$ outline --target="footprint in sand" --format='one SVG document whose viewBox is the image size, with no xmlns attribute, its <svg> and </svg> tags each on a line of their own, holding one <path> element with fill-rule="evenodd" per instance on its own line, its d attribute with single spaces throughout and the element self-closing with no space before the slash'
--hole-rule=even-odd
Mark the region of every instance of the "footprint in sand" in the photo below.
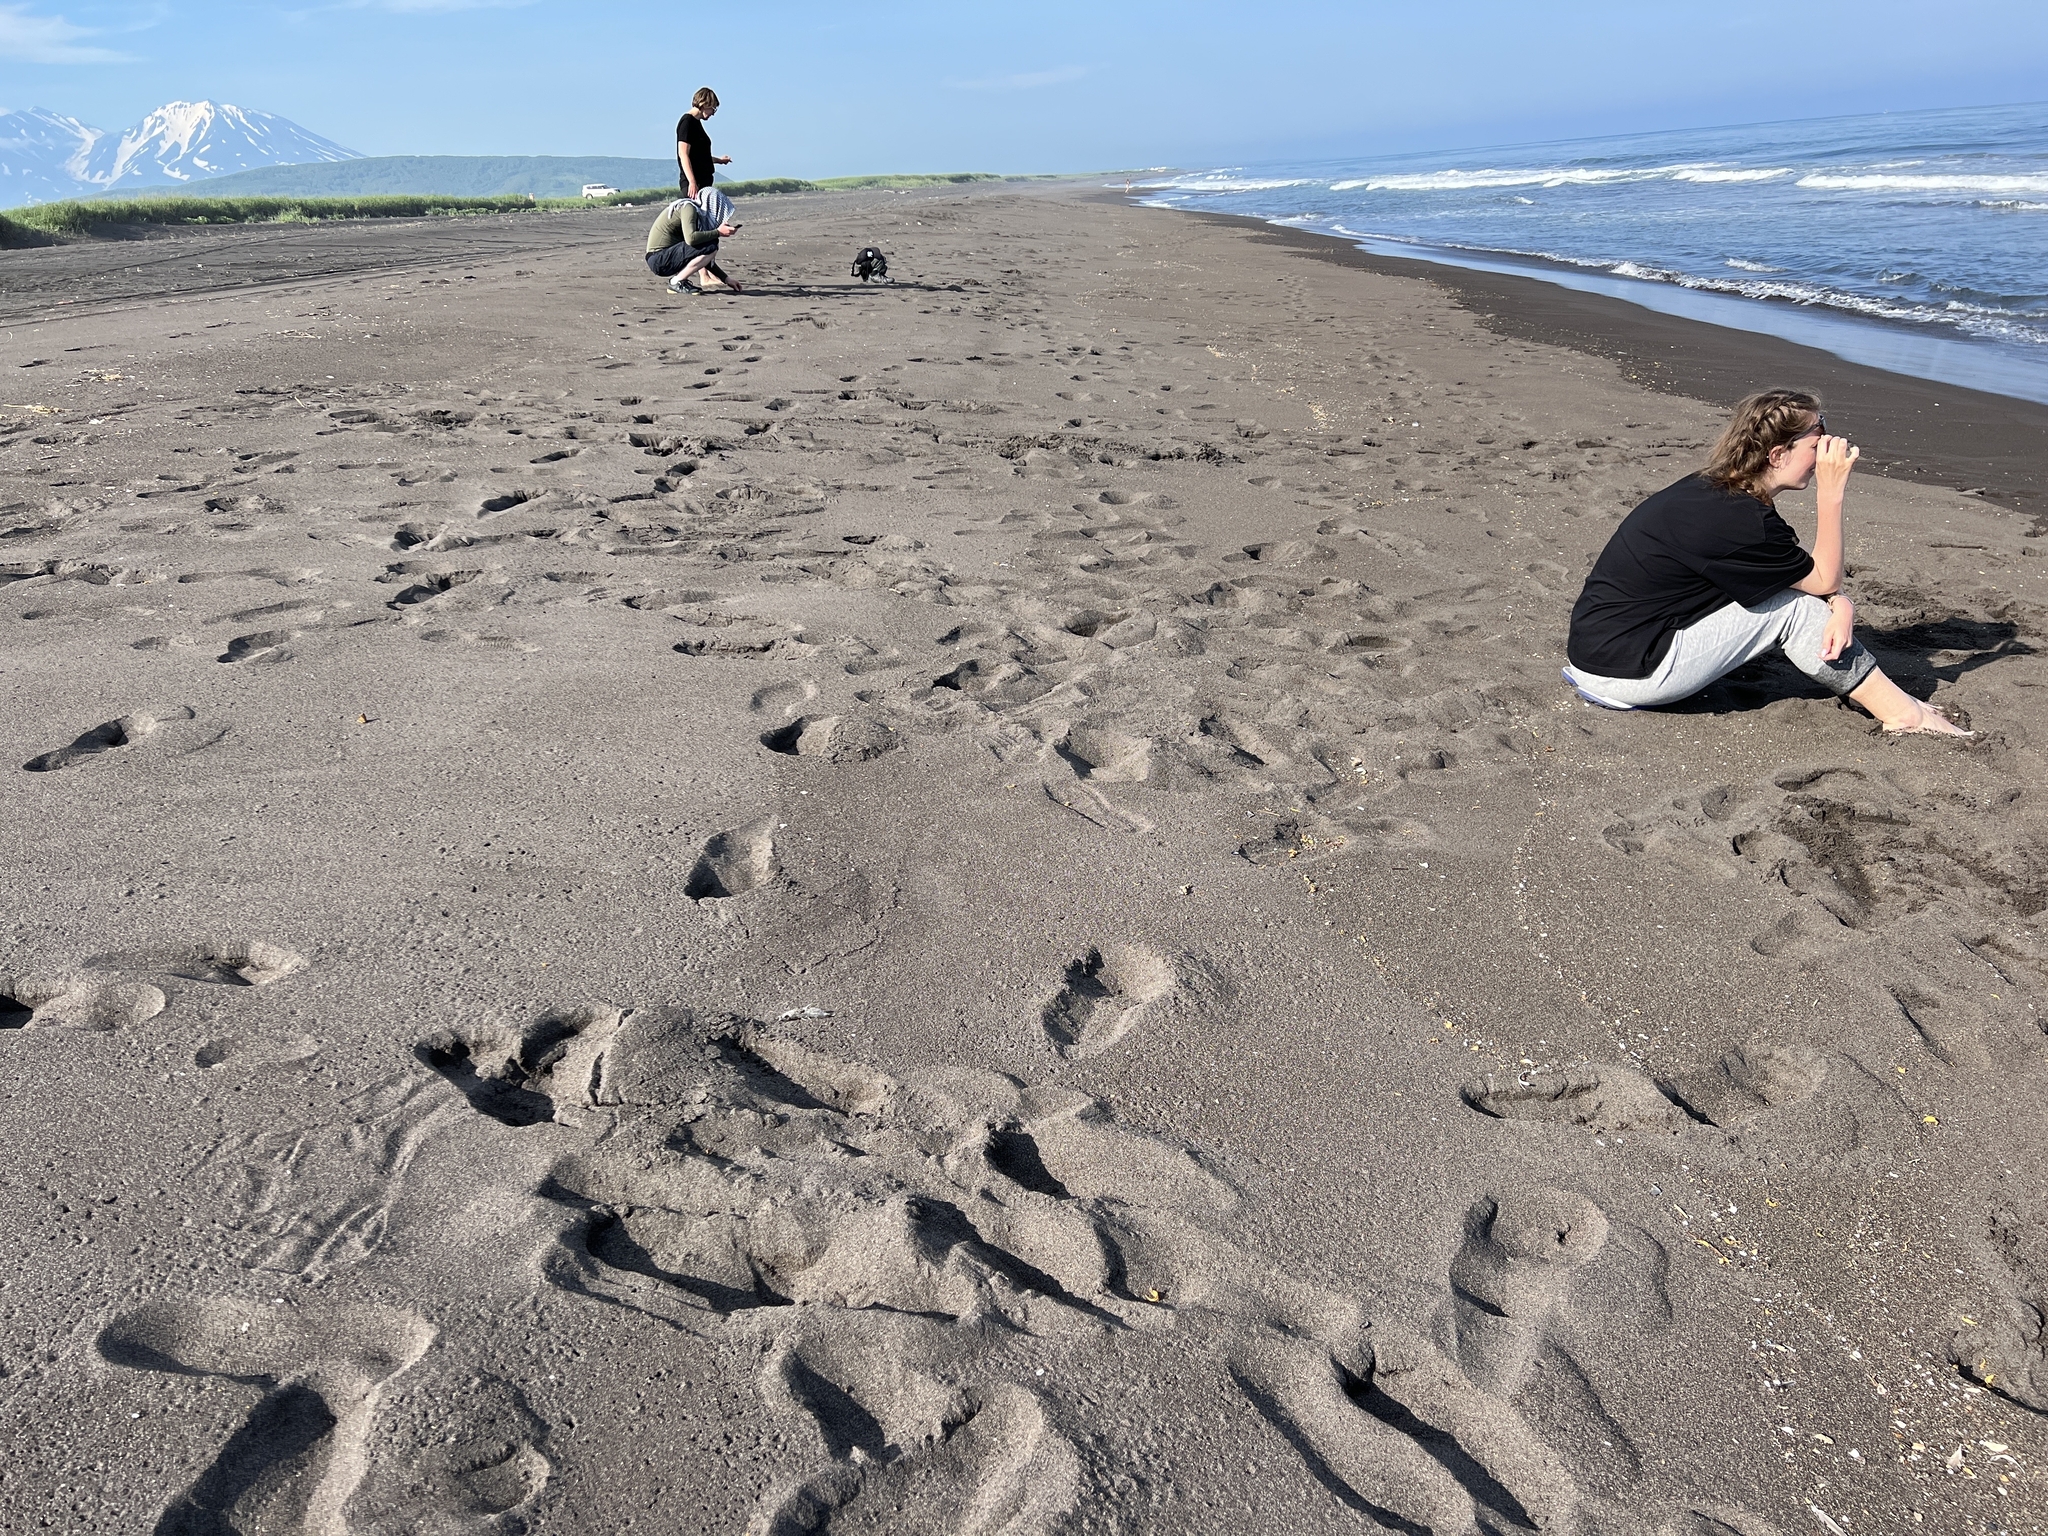
<svg viewBox="0 0 2048 1536">
<path fill-rule="evenodd" d="M 1728 1130 L 1742 1127 L 1766 1111 L 1803 1102 L 1815 1093 L 1827 1074 L 1827 1062 L 1819 1052 L 1808 1046 L 1756 1044 L 1735 1048 L 1709 1067 L 1658 1079 L 1658 1088 L 1698 1120 Z"/>
<path fill-rule="evenodd" d="M 389 574 L 382 580 L 404 580 L 408 575 L 416 578 L 385 605 L 394 611 L 428 602 L 476 579 L 484 573 L 476 570 L 463 570 L 436 572 L 415 572 L 404 569 L 410 562 L 389 568 Z"/>
<path fill-rule="evenodd" d="M 848 1447 L 842 1462 L 790 1489 L 771 1494 L 746 1528 L 749 1536 L 807 1536 L 887 1530 L 906 1533 L 983 1533 L 987 1536 L 1040 1536 L 1056 1529 L 1081 1501 L 1083 1463 L 1071 1444 L 1054 1429 L 1038 1397 L 1023 1388 L 1001 1384 L 962 1404 L 940 1434 L 910 1452 L 874 1454 L 859 1442 Z M 859 1405 L 822 1377 L 814 1377 L 821 1402 L 800 1409 L 821 1425 Z"/>
<path fill-rule="evenodd" d="M 1113 946 L 1107 954 L 1093 947 L 1066 965 L 1058 989 L 1040 1006 L 1039 1021 L 1048 1041 L 1059 1054 L 1070 1059 L 1092 1056 L 1113 1045 L 1139 1024 L 1156 1002 L 1173 991 L 1177 982 L 1173 963 L 1148 951 L 1128 946 Z"/>
<path fill-rule="evenodd" d="M 1515 1077 L 1489 1074 L 1462 1089 L 1462 1097 L 1473 1107 L 1495 1118 L 1587 1127 L 1597 1132 L 1677 1131 L 1689 1121 L 1685 1111 L 1662 1093 L 1648 1077 L 1630 1068 L 1611 1065 L 1585 1065 L 1566 1069 L 1530 1071 Z"/>
<path fill-rule="evenodd" d="M 354 1536 L 435 1536 L 445 1533 L 508 1533 L 544 1529 L 530 1508 L 547 1486 L 553 1470 L 546 1449 L 549 1432 L 517 1385 L 435 1351 L 381 1387 L 361 1448 L 363 1474 L 346 1502 L 342 1527 Z"/>
<path fill-rule="evenodd" d="M 1086 782 L 1119 783 L 1144 783 L 1153 776 L 1153 740 L 1102 726 L 1076 723 L 1053 746 L 1053 752 L 1073 770 L 1076 778 Z"/>
<path fill-rule="evenodd" d="M 288 588 L 306 585 L 321 576 L 318 568 L 301 568 L 276 570 L 260 568 L 229 571 L 205 571 L 188 573 L 177 578 L 179 584 L 199 584 L 225 580 L 243 579 L 268 582 Z"/>
<path fill-rule="evenodd" d="M 1125 611 L 1084 608 L 1072 614 L 1061 626 L 1069 634 L 1095 641 L 1112 649 L 1123 649 L 1143 644 L 1157 637 L 1158 621 L 1155 615 L 1141 610 Z"/>
<path fill-rule="evenodd" d="M 1318 817 L 1280 816 L 1269 829 L 1263 829 L 1241 840 L 1238 846 L 1239 857 L 1260 866 L 1311 863 L 1340 853 L 1354 841 L 1346 828 Z"/>
<path fill-rule="evenodd" d="M 729 657 L 748 658 L 810 654 L 815 648 L 803 640 L 803 631 L 798 627 L 761 620 L 737 619 L 719 614 L 686 619 L 683 628 L 684 638 L 672 645 L 674 652 L 691 657 Z"/>
<path fill-rule="evenodd" d="M 749 711 L 758 714 L 777 714 L 787 717 L 818 696 L 819 689 L 815 682 L 807 680 L 771 684 L 756 690 L 749 699 Z"/>
<path fill-rule="evenodd" d="M 62 1028 L 109 1032 L 141 1024 L 161 1013 L 166 1005 L 165 993 L 147 984 L 102 981 L 91 977 L 14 976 L 0 975 L 0 1030 Z"/>
<path fill-rule="evenodd" d="M 706 841 L 684 883 L 684 896 L 693 901 L 719 900 L 745 895 L 774 878 L 778 871 L 773 836 L 775 821 L 771 815 L 740 827 L 717 833 Z"/>
<path fill-rule="evenodd" d="M 546 1484 L 551 1468 L 540 1449 L 547 1431 L 514 1385 L 452 1361 L 426 1359 L 435 1331 L 414 1313 L 382 1306 L 302 1307 L 218 1298 L 147 1305 L 117 1319 L 97 1337 L 98 1352 L 112 1365 L 130 1370 L 216 1377 L 259 1387 L 264 1394 L 197 1478 L 167 1506 L 155 1527 L 157 1536 L 208 1536 L 227 1531 L 348 1531 L 373 1536 L 430 1531 L 505 1529 L 495 1518 L 527 1505 Z"/>
<path fill-rule="evenodd" d="M 1312 561 L 1320 563 L 1328 561 L 1334 553 L 1328 546 L 1301 540 L 1281 540 L 1243 546 L 1239 552 L 1222 557 L 1225 564 L 1254 563 L 1271 566 L 1290 566 Z"/>
<path fill-rule="evenodd" d="M 286 643 L 295 638 L 297 632 L 289 630 L 270 630 L 234 637 L 216 660 L 223 664 L 274 664 L 289 661 L 293 655 Z"/>
<path fill-rule="evenodd" d="M 165 952 L 159 959 L 169 973 L 189 979 L 233 986 L 264 987 L 306 970 L 308 960 L 295 951 L 259 940 L 225 938 L 204 940 L 186 947 Z"/>
<path fill-rule="evenodd" d="M 625 1015 L 619 1009 L 596 1005 L 546 1013 L 520 1029 L 484 1031 L 473 1035 L 448 1031 L 429 1036 L 414 1049 L 418 1059 L 457 1086 L 477 1111 L 510 1126 L 521 1127 L 555 1121 L 597 1103 L 603 1055 Z"/>
<path fill-rule="evenodd" d="M 1313 1475 L 1347 1507 L 1395 1530 L 1458 1533 L 1578 1529 L 1586 1504 L 1570 1466 L 1537 1435 L 1512 1398 L 1529 1379 L 1576 1272 L 1600 1252 L 1609 1235 L 1605 1217 L 1590 1202 L 1565 1192 L 1537 1189 L 1481 1199 L 1467 1214 L 1463 1241 L 1448 1271 L 1448 1354 L 1416 1326 L 1397 1321 L 1339 1322 L 1326 1342 L 1283 1328 L 1254 1337 L 1233 1372 L 1256 1408 L 1291 1440 Z M 1588 1388 L 1587 1411 L 1605 1417 Z"/>
<path fill-rule="evenodd" d="M 1489 1074 L 1462 1089 L 1463 1099 L 1474 1108 L 1495 1118 L 1586 1127 L 1597 1132 L 1677 1131 L 1691 1121 L 1727 1130 L 1740 1129 L 1768 1110 L 1804 1101 L 1817 1090 L 1827 1071 L 1825 1059 L 1810 1047 L 1754 1044 L 1732 1050 L 1710 1066 L 1651 1079 L 1633 1068 L 1612 1064 L 1590 1064 L 1563 1069 L 1529 1071 L 1514 1077 Z"/>
<path fill-rule="evenodd" d="M 121 717 L 94 727 L 79 736 L 68 746 L 38 755 L 22 765 L 30 772 L 49 772 L 73 767 L 107 752 L 127 748 L 154 734 L 167 722 L 194 719 L 196 711 L 188 707 L 159 714 L 139 714 Z"/>
<path fill-rule="evenodd" d="M 1604 1213 L 1582 1196 L 1548 1188 L 1484 1198 L 1468 1211 L 1464 1241 L 1449 1270 L 1459 1361 L 1468 1379 L 1483 1389 L 1510 1398 L 1524 1384 L 1552 1317 L 1562 1303 L 1576 1270 L 1599 1254 L 1609 1235 Z"/>
<path fill-rule="evenodd" d="M 870 761 L 903 745 L 900 735 L 888 726 L 866 715 L 835 715 L 818 717 L 806 716 L 760 735 L 761 745 L 782 755 L 821 759 L 835 763 Z"/>
<path fill-rule="evenodd" d="M 935 701 L 942 700 L 947 692 L 974 701 L 992 711 L 998 711 L 1032 702 L 1049 691 L 1055 685 L 1032 668 L 1018 661 L 992 658 L 965 659 L 948 671 L 931 679 L 929 696 Z"/>
<path fill-rule="evenodd" d="M 1233 1376 L 1254 1407 L 1291 1442 L 1312 1475 L 1346 1507 L 1384 1527 L 1403 1532 L 1503 1536 L 1508 1532 L 1580 1529 L 1581 1493 L 1565 1461 L 1538 1438 L 1508 1400 L 1473 1384 L 1458 1365 L 1412 1327 L 1376 1322 L 1367 1333 L 1335 1347 L 1276 1332 L 1255 1340 L 1235 1364 Z"/>
</svg>

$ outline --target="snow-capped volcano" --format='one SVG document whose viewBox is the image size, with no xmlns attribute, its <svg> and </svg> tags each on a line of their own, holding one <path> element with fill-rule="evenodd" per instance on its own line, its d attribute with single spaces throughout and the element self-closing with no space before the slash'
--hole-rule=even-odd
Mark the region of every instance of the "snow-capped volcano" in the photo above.
<svg viewBox="0 0 2048 1536">
<path fill-rule="evenodd" d="M 356 153 L 280 117 L 224 104 L 173 102 L 155 111 L 119 136 L 46 110 L 0 111 L 0 205 L 15 205 L 108 190 L 135 190 L 182 185 L 260 166 L 315 163 L 359 158 Z"/>
<path fill-rule="evenodd" d="M 265 165 L 325 162 L 358 158 L 356 153 L 274 115 L 206 102 L 170 102 L 116 139 L 107 134 L 92 146 L 85 159 L 82 178 L 102 188 L 179 184 Z"/>
</svg>

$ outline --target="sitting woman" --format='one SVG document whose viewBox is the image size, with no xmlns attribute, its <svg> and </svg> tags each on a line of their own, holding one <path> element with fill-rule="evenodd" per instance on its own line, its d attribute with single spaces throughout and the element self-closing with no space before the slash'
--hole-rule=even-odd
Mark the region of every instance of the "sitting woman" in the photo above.
<svg viewBox="0 0 2048 1536">
<path fill-rule="evenodd" d="M 1620 524 L 1595 564 L 1571 614 L 1566 679 L 1588 702 L 1610 709 L 1632 709 L 1681 701 L 1772 648 L 1780 649 L 1798 670 L 1871 713 L 1889 733 L 1970 735 L 1931 706 L 1908 695 L 1885 676 L 1853 634 L 1854 607 L 1840 589 L 1845 569 L 1843 521 L 1845 487 L 1859 452 L 1844 439 L 1828 435 L 1819 400 L 1807 393 L 1772 389 L 1741 401 L 1705 468 L 1645 500 Z M 1774 507 L 1778 493 L 1806 487 L 1818 478 L 1818 530 L 1810 556 Z"/>
</svg>

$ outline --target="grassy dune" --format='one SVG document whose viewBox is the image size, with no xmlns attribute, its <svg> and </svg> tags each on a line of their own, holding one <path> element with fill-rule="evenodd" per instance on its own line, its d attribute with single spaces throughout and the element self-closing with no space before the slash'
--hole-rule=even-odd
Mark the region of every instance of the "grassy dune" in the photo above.
<svg viewBox="0 0 2048 1536">
<path fill-rule="evenodd" d="M 263 223 L 303 223 L 342 219 L 482 216 L 516 212 L 566 212 L 667 201 L 678 194 L 673 186 L 622 191 L 604 199 L 383 194 L 348 197 L 245 196 L 217 197 L 179 193 L 131 198 L 63 201 L 17 209 L 0 219 L 0 243 L 20 244 L 54 236 L 87 236 L 111 226 L 147 224 L 181 226 Z M 735 197 L 817 191 L 910 189 L 1005 179 L 985 173 L 847 177 L 818 181 L 778 178 L 726 183 L 720 188 Z"/>
</svg>

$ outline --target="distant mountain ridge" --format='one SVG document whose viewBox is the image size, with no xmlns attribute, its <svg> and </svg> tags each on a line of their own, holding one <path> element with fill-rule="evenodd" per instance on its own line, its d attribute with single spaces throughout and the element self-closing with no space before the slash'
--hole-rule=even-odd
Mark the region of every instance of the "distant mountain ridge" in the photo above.
<svg viewBox="0 0 2048 1536">
<path fill-rule="evenodd" d="M 280 117 L 227 104 L 174 102 L 162 106 L 119 135 L 41 108 L 0 112 L 0 207 L 100 194 L 185 186 L 258 167 L 340 162 L 361 158 L 355 152 Z"/>
<path fill-rule="evenodd" d="M 593 156 L 392 156 L 357 158 L 333 163 L 269 166 L 220 177 L 206 183 L 205 192 L 212 196 L 365 196 L 378 194 L 481 196 L 529 194 L 538 198 L 575 197 L 587 183 L 603 183 L 623 190 L 674 186 L 678 169 L 672 160 Z"/>
</svg>

